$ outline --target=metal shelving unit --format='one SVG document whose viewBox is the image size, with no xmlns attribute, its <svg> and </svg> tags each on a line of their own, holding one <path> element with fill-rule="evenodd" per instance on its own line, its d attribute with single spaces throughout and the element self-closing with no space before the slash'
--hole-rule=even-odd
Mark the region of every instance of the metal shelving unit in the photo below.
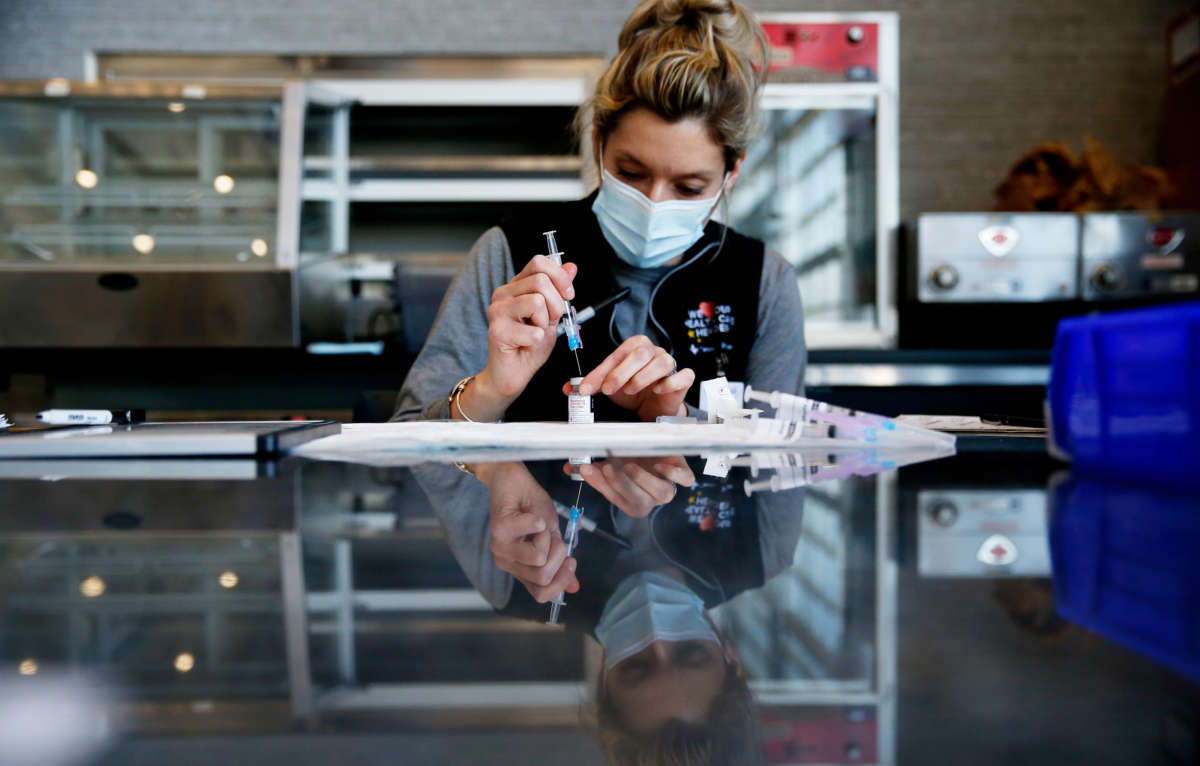
<svg viewBox="0 0 1200 766">
<path fill-rule="evenodd" d="M 311 81 L 301 195 L 308 217 L 329 223 L 303 239 L 302 279 L 305 292 L 305 340 L 375 340 L 361 318 L 400 307 L 398 322 L 406 349 L 414 354 L 423 342 L 444 291 L 475 239 L 504 215 L 539 205 L 583 197 L 585 158 L 572 146 L 570 122 L 603 64 L 599 59 L 538 60 L 510 59 L 503 62 L 416 62 L 399 77 L 329 78 Z"/>
</svg>

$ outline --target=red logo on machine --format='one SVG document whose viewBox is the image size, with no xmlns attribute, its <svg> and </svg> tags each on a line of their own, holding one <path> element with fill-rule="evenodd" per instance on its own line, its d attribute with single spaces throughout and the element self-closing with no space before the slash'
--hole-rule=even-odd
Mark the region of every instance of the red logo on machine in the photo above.
<svg viewBox="0 0 1200 766">
<path fill-rule="evenodd" d="M 1184 239 L 1185 231 L 1181 228 L 1166 226 L 1156 226 L 1149 229 L 1146 235 L 1147 243 L 1162 253 L 1169 253 L 1178 247 Z"/>
<path fill-rule="evenodd" d="M 994 534 L 986 539 L 980 547 L 976 555 L 977 560 L 986 565 L 993 566 L 1006 566 L 1015 562 L 1018 557 L 1018 551 L 1013 541 L 1004 535 Z"/>
<path fill-rule="evenodd" d="M 981 230 L 978 234 L 979 239 L 984 248 L 992 255 L 998 257 L 1003 257 L 1014 249 L 1020 237 L 1019 231 L 1010 226 L 990 226 Z"/>
</svg>

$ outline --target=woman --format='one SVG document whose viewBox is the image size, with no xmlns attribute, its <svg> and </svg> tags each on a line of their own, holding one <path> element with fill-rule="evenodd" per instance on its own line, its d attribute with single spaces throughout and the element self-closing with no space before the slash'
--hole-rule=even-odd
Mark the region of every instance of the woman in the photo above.
<svg viewBox="0 0 1200 766">
<path fill-rule="evenodd" d="M 643 0 L 620 32 L 619 49 L 576 122 L 590 131 L 602 186 L 582 201 L 565 203 L 533 220 L 511 219 L 485 232 L 448 291 L 431 333 L 405 381 L 393 419 L 562 420 L 569 377 L 585 375 L 579 392 L 593 396 L 597 421 L 681 415 L 697 405 L 697 381 L 720 375 L 766 390 L 800 391 L 805 358 L 800 299 L 793 270 L 777 253 L 709 219 L 736 183 L 755 120 L 765 39 L 748 11 L 728 0 Z M 579 361 L 554 332 L 568 300 L 579 309 L 598 304 L 625 287 L 631 288 L 628 300 L 600 311 L 583 328 Z M 546 230 L 554 230 L 568 262 L 559 267 L 542 253 Z"/>
</svg>

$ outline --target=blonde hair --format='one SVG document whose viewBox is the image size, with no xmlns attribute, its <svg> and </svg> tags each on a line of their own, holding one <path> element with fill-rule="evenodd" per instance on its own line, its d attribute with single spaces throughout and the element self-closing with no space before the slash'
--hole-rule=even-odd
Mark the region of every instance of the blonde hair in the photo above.
<svg viewBox="0 0 1200 766">
<path fill-rule="evenodd" d="M 673 718 L 654 732 L 634 733 L 601 680 L 597 688 L 596 709 L 596 735 L 609 766 L 757 766 L 765 761 L 759 709 L 747 682 L 737 667 L 727 663 L 723 684 L 702 721 L 691 724 Z"/>
<path fill-rule="evenodd" d="M 705 123 L 714 141 L 723 148 L 727 171 L 744 154 L 756 127 L 758 89 L 765 78 L 764 53 L 767 49 L 765 36 L 759 24 L 745 8 L 730 0 L 643 0 L 628 18 L 619 36 L 619 50 L 598 82 L 594 95 L 578 114 L 576 128 L 582 136 L 590 126 L 603 143 L 627 110 L 644 105 L 668 123 L 695 116 Z"/>
</svg>

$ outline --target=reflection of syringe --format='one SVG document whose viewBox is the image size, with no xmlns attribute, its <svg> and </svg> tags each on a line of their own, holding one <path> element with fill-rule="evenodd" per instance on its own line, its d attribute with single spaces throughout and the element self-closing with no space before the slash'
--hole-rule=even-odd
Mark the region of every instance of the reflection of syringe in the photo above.
<svg viewBox="0 0 1200 766">
<path fill-rule="evenodd" d="M 578 540 L 579 522 L 582 511 L 577 502 L 570 510 L 564 540 L 566 547 L 566 555 L 569 557 L 573 551 Z M 564 595 L 561 591 L 551 602 L 550 616 L 546 624 L 557 625 L 561 607 L 565 604 Z M 582 490 L 582 484 L 579 489 Z"/>
<path fill-rule="evenodd" d="M 560 324 L 567 339 L 569 349 L 574 352 L 577 365 L 580 375 L 583 375 L 578 353 L 582 345 L 576 311 L 569 301 L 565 301 L 565 311 L 560 320 Z M 561 267 L 563 253 L 558 248 L 554 235 L 556 230 L 544 232 L 547 246 L 547 257 Z"/>
<path fill-rule="evenodd" d="M 581 515 L 579 519 L 579 525 L 581 532 L 593 534 L 625 550 L 630 550 L 632 546 L 628 540 L 621 536 L 607 531 L 597 525 L 596 521 Z M 558 515 L 569 520 L 570 516 L 570 508 L 560 503 L 555 501 L 555 509 Z"/>
</svg>

